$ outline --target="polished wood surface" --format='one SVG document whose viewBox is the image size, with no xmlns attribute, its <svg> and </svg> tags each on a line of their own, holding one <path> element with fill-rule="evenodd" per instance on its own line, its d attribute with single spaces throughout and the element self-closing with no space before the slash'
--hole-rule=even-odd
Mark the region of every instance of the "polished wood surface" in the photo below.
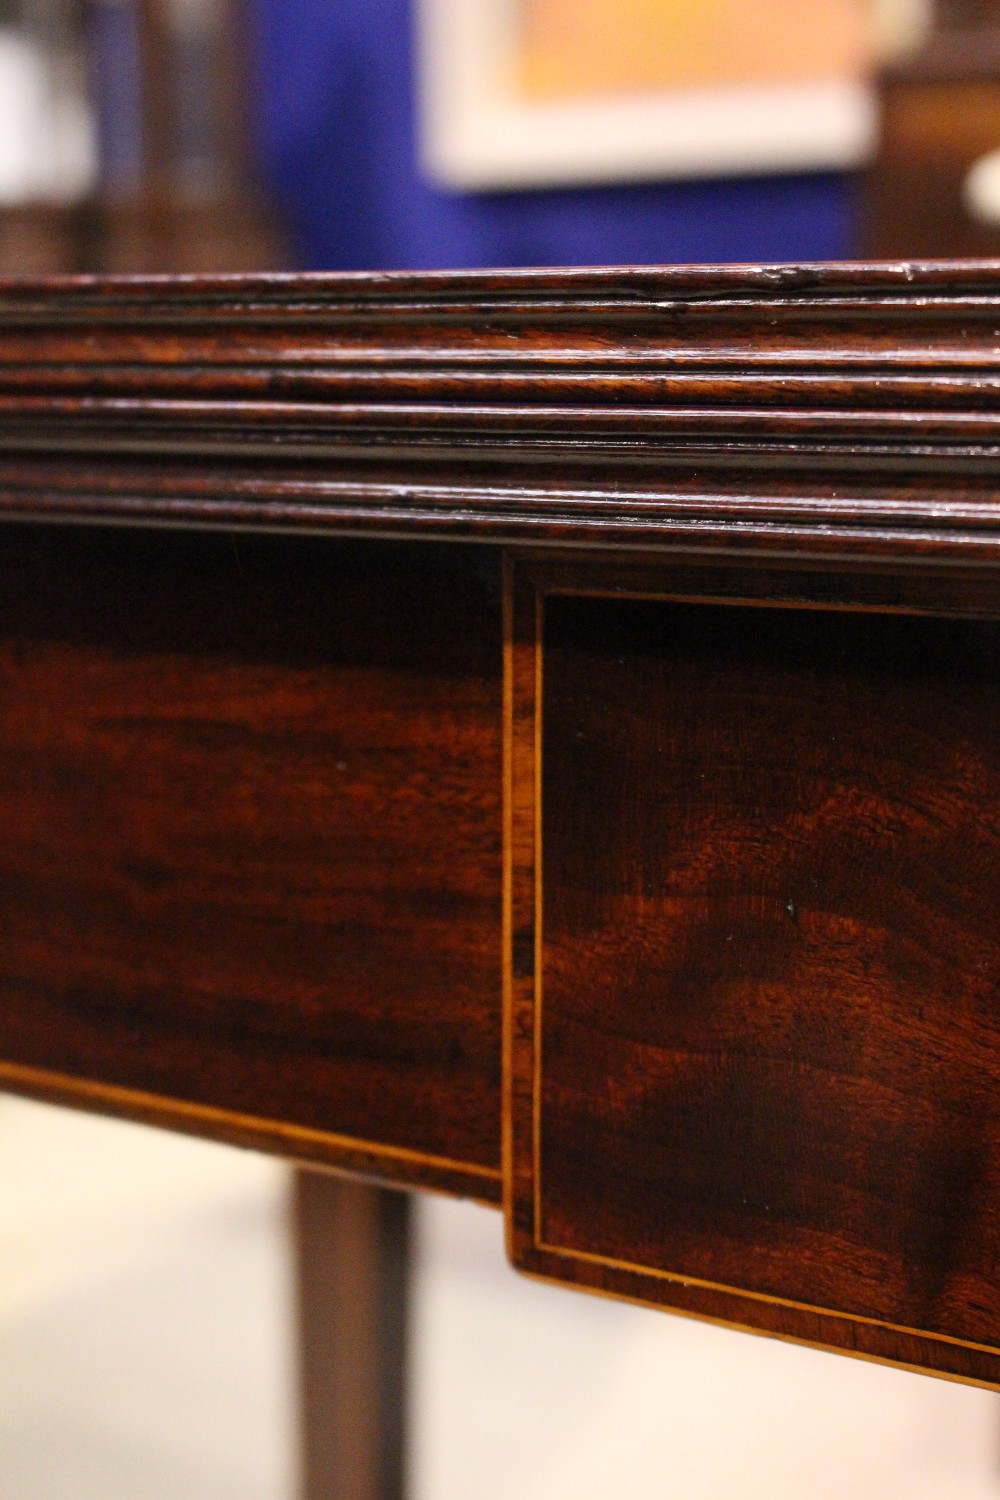
<svg viewBox="0 0 1000 1500">
<path fill-rule="evenodd" d="M 295 1253 L 301 1445 L 300 1500 L 401 1500 L 407 1493 L 406 1423 L 411 1219 L 409 1195 L 304 1168 L 295 1174 L 293 1221 Z"/>
<path fill-rule="evenodd" d="M 528 1272 L 866 1356 L 1000 1386 L 995 1148 L 998 789 L 1000 265 L 955 264 L 707 270 L 43 282 L 0 287 L 0 814 L 0 1079 L 10 1088 L 189 1128 L 384 1179 L 504 1201 L 511 1255 Z"/>
<path fill-rule="evenodd" d="M 457 548 L 411 554 L 356 543 L 24 528 L 8 533 L 0 560 L 0 824 L 0 930 L 0 1054 L 12 1079 L 59 1098 L 68 1077 L 93 1082 L 95 1102 L 282 1149 L 297 1158 L 337 1161 L 494 1200 L 499 1194 L 500 651 L 498 574 Z"/>
<path fill-rule="evenodd" d="M 609 594 L 606 568 L 564 564 L 515 577 L 515 799 L 516 878 L 524 883 L 515 930 L 513 1254 L 527 1269 L 717 1318 L 991 1381 L 999 1379 L 1000 1140 L 993 1103 L 1000 1085 L 996 1006 L 1000 953 L 995 916 L 1000 893 L 1000 622 L 949 617 L 949 601 L 925 578 L 921 615 L 912 592 L 900 612 L 753 607 L 711 603 L 711 585 L 695 567 L 660 580 L 661 602 L 648 575 Z"/>
<path fill-rule="evenodd" d="M 18 518 L 133 521 L 530 544 L 752 550 L 760 555 L 984 558 L 997 555 L 995 492 L 1000 358 L 996 337 L 1000 282 L 995 264 L 927 265 L 199 278 L 10 283 L 0 286 L 0 512 Z"/>
</svg>

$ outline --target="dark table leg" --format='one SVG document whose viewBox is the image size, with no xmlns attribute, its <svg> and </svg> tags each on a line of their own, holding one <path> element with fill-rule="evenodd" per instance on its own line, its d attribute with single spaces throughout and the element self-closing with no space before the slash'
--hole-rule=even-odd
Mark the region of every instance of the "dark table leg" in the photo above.
<svg viewBox="0 0 1000 1500">
<path fill-rule="evenodd" d="M 405 1489 L 405 1414 L 410 1213 L 409 1195 L 313 1171 L 296 1171 L 293 1201 L 299 1340 L 301 1460 L 301 1500 L 403 1500 Z"/>
</svg>

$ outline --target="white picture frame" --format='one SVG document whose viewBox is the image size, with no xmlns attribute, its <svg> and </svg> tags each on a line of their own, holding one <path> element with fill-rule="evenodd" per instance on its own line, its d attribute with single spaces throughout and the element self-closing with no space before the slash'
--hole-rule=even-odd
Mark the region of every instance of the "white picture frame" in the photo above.
<svg viewBox="0 0 1000 1500">
<path fill-rule="evenodd" d="M 417 0 L 419 140 L 423 169 L 441 186 L 466 191 L 854 168 L 869 158 L 877 140 L 874 90 L 864 80 L 838 79 L 808 84 L 681 89 L 660 94 L 547 101 L 526 100 L 516 92 L 516 0 Z"/>
</svg>

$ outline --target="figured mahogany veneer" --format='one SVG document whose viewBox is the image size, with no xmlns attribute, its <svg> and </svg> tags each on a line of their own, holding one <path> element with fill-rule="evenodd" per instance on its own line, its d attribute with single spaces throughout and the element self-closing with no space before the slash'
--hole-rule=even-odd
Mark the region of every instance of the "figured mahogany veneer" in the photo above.
<svg viewBox="0 0 1000 1500">
<path fill-rule="evenodd" d="M 90 1081 L 92 1102 L 286 1152 L 496 1200 L 499 1195 L 500 652 L 498 583 L 463 550 L 432 548 L 415 558 L 392 548 L 322 540 L 21 528 L 8 533 L 0 563 L 0 931 L 0 1058 L 0 1078 L 60 1096 L 66 1076 Z"/>
<path fill-rule="evenodd" d="M 1000 1010 L 1000 501 L 1000 266 L 963 265 L 6 283 L 0 299 L 0 1080 L 9 1087 L 241 1141 L 354 1172 L 505 1201 L 511 1255 L 528 1272 L 776 1334 L 1000 1386 Z"/>
<path fill-rule="evenodd" d="M 711 1317 L 963 1376 L 1000 1380 L 1000 927 L 1000 621 L 959 618 L 926 577 L 908 583 L 893 613 L 873 612 L 848 578 L 827 580 L 844 609 L 801 607 L 802 578 L 774 575 L 765 591 L 774 608 L 712 602 L 713 580 L 696 569 L 631 571 L 577 563 L 516 567 L 513 581 L 512 1254 L 525 1269 Z"/>
</svg>

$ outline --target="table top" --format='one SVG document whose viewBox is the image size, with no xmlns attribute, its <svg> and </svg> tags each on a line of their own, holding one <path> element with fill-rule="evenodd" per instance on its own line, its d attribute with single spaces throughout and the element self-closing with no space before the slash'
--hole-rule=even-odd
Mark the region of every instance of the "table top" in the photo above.
<svg viewBox="0 0 1000 1500">
<path fill-rule="evenodd" d="M 0 505 L 7 516 L 149 521 L 534 544 L 645 548 L 686 546 L 843 553 L 987 556 L 993 547 L 991 475 L 996 456 L 1000 268 L 994 261 L 957 263 L 194 278 L 76 278 L 0 283 Z"/>
<path fill-rule="evenodd" d="M 958 1378 L 1000 1386 L 996 997 L 1000 779 L 1000 504 L 997 500 L 1000 264 L 961 264 L 43 281 L 0 284 L 0 931 L 0 1082 L 22 1092 L 153 1121 L 396 1182 L 503 1202 L 511 1256 L 530 1274 Z"/>
</svg>

